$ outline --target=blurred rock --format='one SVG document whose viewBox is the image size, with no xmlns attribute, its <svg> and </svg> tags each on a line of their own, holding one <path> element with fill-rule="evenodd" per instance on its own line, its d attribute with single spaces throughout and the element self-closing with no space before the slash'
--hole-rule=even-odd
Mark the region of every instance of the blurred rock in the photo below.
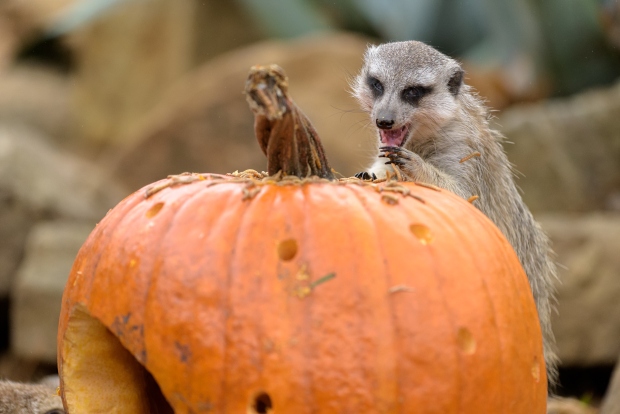
<svg viewBox="0 0 620 414">
<path fill-rule="evenodd" d="M 613 365 L 620 352 L 620 214 L 593 213 L 582 216 L 548 214 L 537 218 L 552 240 L 557 256 L 559 278 L 557 312 L 552 322 L 558 346 L 558 352 L 562 365 L 569 366 Z"/>
<path fill-rule="evenodd" d="M 514 145 L 505 145 L 510 160 L 525 177 L 519 177 L 517 184 L 523 189 L 525 202 L 534 211 L 577 211 L 600 210 L 609 207 L 615 194 L 620 192 L 620 114 L 620 82 L 607 89 L 590 91 L 570 98 L 508 109 L 498 119 L 499 128 Z"/>
<path fill-rule="evenodd" d="M 253 129 L 253 117 L 242 93 L 249 68 L 254 65 L 276 63 L 283 67 L 289 77 L 291 96 L 310 119 L 320 135 L 333 168 L 345 175 L 352 175 L 365 167 L 376 146 L 367 126 L 367 115 L 359 111 L 357 104 L 348 93 L 348 79 L 359 70 L 367 43 L 367 39 L 345 34 L 336 34 L 301 39 L 289 42 L 269 41 L 234 51 L 208 62 L 166 93 L 158 105 L 124 141 L 134 143 L 116 159 L 115 176 L 129 187 L 136 188 L 171 174 L 187 171 L 224 173 L 251 168 L 264 171 L 267 162 L 255 139 Z"/>
<path fill-rule="evenodd" d="M 601 11 L 599 15 L 603 28 L 608 40 L 614 48 L 619 49 L 620 47 L 620 2 L 613 0 L 604 0 L 601 5 Z"/>
<path fill-rule="evenodd" d="M 601 406 L 600 414 L 620 414 L 620 362 L 616 364 L 616 366 L 611 381 L 609 385 Z M 620 358 L 617 359 L 620 361 Z"/>
<path fill-rule="evenodd" d="M 562 398 L 557 397 L 549 399 L 547 409 L 547 414 L 596 414 L 597 410 L 578 400 L 571 398 Z"/>
<path fill-rule="evenodd" d="M 504 61 L 502 65 L 488 66 L 477 64 L 471 60 L 463 60 L 462 65 L 465 71 L 465 82 L 474 88 L 485 101 L 486 105 L 493 110 L 502 110 L 516 103 L 539 101 L 549 96 L 550 90 L 549 81 L 538 73 L 531 56 L 517 55 L 509 63 Z"/>
<path fill-rule="evenodd" d="M 26 1 L 18 0 L 2 0 L 0 3 L 0 71 L 11 64 L 15 56 L 23 45 L 35 39 L 64 11 L 66 7 L 78 2 L 78 0 L 30 0 Z"/>
<path fill-rule="evenodd" d="M 120 138 L 136 119 L 145 114 L 160 98 L 165 89 L 189 70 L 192 61 L 195 6 L 196 2 L 192 0 L 160 0 L 156 1 L 133 1 L 121 2 L 74 35 L 72 41 L 75 52 L 76 78 L 74 98 L 75 136 L 94 146 L 121 145 L 125 144 Z"/>
<path fill-rule="evenodd" d="M 31 38 L 36 30 L 42 25 L 48 15 L 48 11 L 43 11 L 41 7 L 46 8 L 44 3 L 59 5 L 55 0 L 37 2 L 36 0 L 31 1 L 7 0 L 3 0 L 0 4 L 0 71 L 10 66 L 22 43 Z"/>
<path fill-rule="evenodd" d="M 63 291 L 74 260 L 81 246 L 94 227 L 91 222 L 54 221 L 38 223 L 32 230 L 28 238 L 23 262 L 20 267 L 11 294 L 12 301 L 11 318 L 11 345 L 13 353 L 20 356 L 52 363 L 56 362 L 56 343 L 57 329 Z"/>
<path fill-rule="evenodd" d="M 18 39 L 11 26 L 11 20 L 0 8 L 0 72 L 10 65 L 16 52 L 18 45 Z"/>
<path fill-rule="evenodd" d="M 69 78 L 52 71 L 47 70 L 42 67 L 19 65 L 0 73 L 0 122 L 16 122 L 29 125 L 41 131 L 58 142 L 65 140 L 68 134 L 71 85 Z"/>
<path fill-rule="evenodd" d="M 15 270 L 22 257 L 24 241 L 31 228 L 37 221 L 59 218 L 75 219 L 88 221 L 93 224 L 98 220 L 128 192 L 120 186 L 109 181 L 100 169 L 88 163 L 55 149 L 42 134 L 26 127 L 9 124 L 0 124 L 0 296 L 6 296 Z"/>
<path fill-rule="evenodd" d="M 201 63 L 211 59 L 220 54 L 261 40 L 266 37 L 253 16 L 241 7 L 242 2 L 214 0 L 202 0 L 196 3 L 194 39 L 196 52 L 195 61 Z"/>
</svg>

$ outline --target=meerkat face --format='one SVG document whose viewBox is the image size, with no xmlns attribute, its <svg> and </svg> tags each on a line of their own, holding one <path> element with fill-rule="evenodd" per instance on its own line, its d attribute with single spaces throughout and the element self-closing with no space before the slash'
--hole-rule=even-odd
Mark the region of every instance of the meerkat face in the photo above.
<svg viewBox="0 0 620 414">
<path fill-rule="evenodd" d="M 380 144 L 386 146 L 410 146 L 431 139 L 441 133 L 441 129 L 455 116 L 459 103 L 458 98 L 463 79 L 463 71 L 457 62 L 421 42 L 409 41 L 390 43 L 369 47 L 365 55 L 363 68 L 353 83 L 353 92 L 364 110 L 369 111 L 373 124 L 377 126 Z"/>
</svg>

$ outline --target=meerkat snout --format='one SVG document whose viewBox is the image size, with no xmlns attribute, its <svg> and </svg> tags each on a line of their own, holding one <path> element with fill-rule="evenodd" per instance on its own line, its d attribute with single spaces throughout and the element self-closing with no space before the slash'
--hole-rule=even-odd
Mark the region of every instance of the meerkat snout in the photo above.
<svg viewBox="0 0 620 414">
<path fill-rule="evenodd" d="M 379 118 L 376 119 L 376 124 L 378 128 L 383 129 L 391 129 L 395 123 L 393 119 Z"/>
</svg>

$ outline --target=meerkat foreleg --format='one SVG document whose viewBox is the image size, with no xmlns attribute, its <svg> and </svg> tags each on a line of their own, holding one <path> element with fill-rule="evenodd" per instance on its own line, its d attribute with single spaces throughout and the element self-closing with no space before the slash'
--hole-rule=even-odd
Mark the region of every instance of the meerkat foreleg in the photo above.
<svg viewBox="0 0 620 414">
<path fill-rule="evenodd" d="M 399 167 L 403 175 L 407 180 L 429 184 L 446 189 L 466 199 L 471 195 L 461 194 L 462 187 L 455 178 L 426 161 L 416 153 L 402 147 L 383 146 L 379 148 L 382 153 L 378 156 L 387 159 L 386 164 L 393 164 Z"/>
</svg>

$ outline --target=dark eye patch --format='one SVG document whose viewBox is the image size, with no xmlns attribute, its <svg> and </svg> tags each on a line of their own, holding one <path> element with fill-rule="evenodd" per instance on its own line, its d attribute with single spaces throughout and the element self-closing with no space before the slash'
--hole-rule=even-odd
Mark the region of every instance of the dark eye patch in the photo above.
<svg viewBox="0 0 620 414">
<path fill-rule="evenodd" d="M 375 98 L 376 98 L 382 95 L 384 91 L 384 88 L 381 82 L 377 79 L 371 76 L 370 75 L 367 79 L 367 83 L 373 94 Z"/>
<path fill-rule="evenodd" d="M 402 100 L 412 105 L 417 105 L 420 99 L 432 91 L 431 87 L 417 86 L 413 86 L 405 88 L 402 92 L 401 95 Z"/>
</svg>

